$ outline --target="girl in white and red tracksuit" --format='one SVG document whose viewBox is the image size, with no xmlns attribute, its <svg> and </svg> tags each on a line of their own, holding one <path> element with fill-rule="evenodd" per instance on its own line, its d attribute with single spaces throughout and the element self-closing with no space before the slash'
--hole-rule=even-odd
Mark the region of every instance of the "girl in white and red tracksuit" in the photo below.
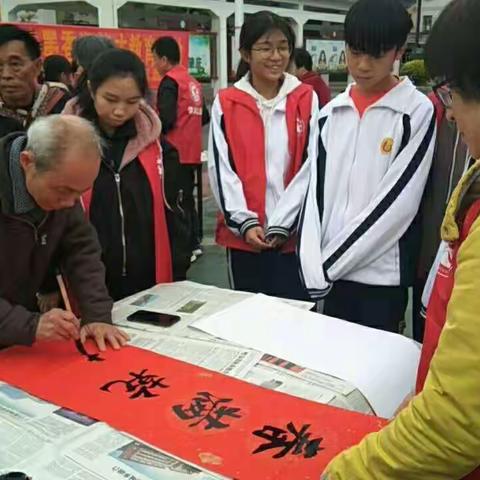
<svg viewBox="0 0 480 480">
<path fill-rule="evenodd" d="M 117 300 L 160 283 L 172 281 L 171 254 L 165 215 L 163 184 L 162 152 L 159 141 L 161 125 L 157 115 L 143 100 L 147 87 L 147 83 L 144 65 L 138 57 L 131 52 L 115 49 L 103 53 L 96 60 L 89 71 L 89 89 L 70 101 L 64 112 L 78 114 L 94 122 L 97 126 L 105 145 L 99 174 L 92 189 L 82 196 L 84 207 L 97 231 L 102 249 L 102 258 L 106 268 L 106 282 L 112 299 Z"/>
<path fill-rule="evenodd" d="M 212 189 L 221 211 L 216 230 L 216 242 L 227 249 L 230 278 L 233 288 L 242 290 L 298 299 L 308 298 L 301 283 L 295 251 L 295 228 L 288 230 L 268 224 L 286 190 L 297 193 L 301 201 L 308 178 L 308 160 L 316 156 L 318 135 L 318 102 L 312 88 L 285 71 L 288 67 L 295 42 L 294 32 L 284 20 L 268 12 L 259 12 L 249 18 L 242 28 L 240 43 L 243 61 L 240 67 L 245 73 L 233 87 L 220 91 L 213 104 L 209 145 L 209 172 Z M 294 225 L 298 210 L 292 207 L 290 214 Z"/>
</svg>

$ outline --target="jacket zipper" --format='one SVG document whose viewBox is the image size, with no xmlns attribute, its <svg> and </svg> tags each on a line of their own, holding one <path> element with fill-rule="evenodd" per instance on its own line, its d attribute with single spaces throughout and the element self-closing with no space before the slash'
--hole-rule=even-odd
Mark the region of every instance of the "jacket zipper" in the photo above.
<svg viewBox="0 0 480 480">
<path fill-rule="evenodd" d="M 49 213 L 46 213 L 45 217 L 42 219 L 40 223 L 36 226 L 32 223 L 27 220 L 24 219 L 14 215 L 5 214 L 5 216 L 14 220 L 19 221 L 29 226 L 33 229 L 35 244 L 39 244 L 39 230 L 45 223 L 49 216 Z"/>
<path fill-rule="evenodd" d="M 347 185 L 346 200 L 344 214 L 344 221 L 349 211 L 350 201 L 352 186 L 352 174 L 354 167 L 356 163 L 357 153 L 357 146 L 360 133 L 360 127 L 361 129 L 360 122 L 356 127 L 355 135 L 354 152 L 352 162 L 350 166 Z"/>
<path fill-rule="evenodd" d="M 125 223 L 123 206 L 121 192 L 120 184 L 121 180 L 119 173 L 114 173 L 115 182 L 116 182 L 117 191 L 119 206 L 119 211 L 121 219 L 121 227 L 122 249 L 122 276 L 125 277 L 127 276 L 126 255 L 126 244 L 125 227 Z"/>
</svg>

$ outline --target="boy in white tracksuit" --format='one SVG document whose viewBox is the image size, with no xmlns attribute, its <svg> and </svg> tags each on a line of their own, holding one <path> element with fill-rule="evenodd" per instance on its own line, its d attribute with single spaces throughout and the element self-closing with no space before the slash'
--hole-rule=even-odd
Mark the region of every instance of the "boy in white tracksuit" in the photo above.
<svg viewBox="0 0 480 480">
<path fill-rule="evenodd" d="M 403 319 L 408 300 L 407 287 L 413 283 L 418 247 L 417 215 L 431 164 L 435 140 L 435 111 L 428 98 L 418 91 L 408 78 L 398 79 L 391 74 L 394 62 L 403 55 L 403 47 L 412 24 L 409 15 L 397 0 L 360 0 L 351 8 L 345 23 L 348 67 L 356 82 L 323 109 L 319 120 L 320 136 L 317 160 L 310 163 L 310 179 L 298 226 L 299 236 L 298 251 L 304 283 L 312 298 L 325 299 L 324 313 L 368 326 L 398 332 L 399 322 Z M 268 233 L 278 231 L 278 227 L 290 228 L 292 204 L 300 205 L 302 198 L 283 199 L 285 215 L 279 210 L 270 220 Z"/>
</svg>

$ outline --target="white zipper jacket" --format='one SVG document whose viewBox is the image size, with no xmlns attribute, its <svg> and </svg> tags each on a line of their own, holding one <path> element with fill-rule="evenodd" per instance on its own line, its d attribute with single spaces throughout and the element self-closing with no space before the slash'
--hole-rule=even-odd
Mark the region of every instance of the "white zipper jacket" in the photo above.
<svg viewBox="0 0 480 480">
<path fill-rule="evenodd" d="M 252 96 L 256 101 L 265 129 L 265 155 L 267 184 L 266 188 L 265 211 L 267 219 L 274 214 L 281 197 L 292 188 L 300 191 L 294 197 L 301 197 L 308 185 L 308 169 L 302 168 L 285 189 L 284 179 L 292 160 L 289 153 L 286 114 L 287 97 L 302 83 L 295 77 L 286 72 L 284 81 L 278 94 L 274 99 L 268 100 L 261 96 L 250 83 L 248 74 L 233 85 Z M 248 229 L 259 224 L 258 214 L 248 209 L 243 190 L 242 182 L 232 167 L 229 157 L 229 150 L 222 126 L 223 114 L 220 101 L 217 95 L 212 108 L 208 155 L 208 168 L 210 183 L 214 196 L 225 217 L 230 219 L 228 226 L 233 233 L 242 237 Z M 308 155 L 304 168 L 310 157 L 316 158 L 318 131 L 318 101 L 315 95 L 312 95 L 312 113 L 309 126 Z M 298 210 L 286 213 L 293 221 L 298 214 Z M 215 160 L 215 152 L 218 152 L 218 164 Z M 246 130 L 250 127 L 245 125 Z"/>
<path fill-rule="evenodd" d="M 319 122 L 320 134 L 318 157 L 311 165 L 309 185 L 300 218 L 298 251 L 304 283 L 313 298 L 320 298 L 328 292 L 332 282 L 346 280 L 372 285 L 397 286 L 411 284 L 414 267 L 415 248 L 410 242 L 414 236 L 414 220 L 418 212 L 431 165 L 435 142 L 435 116 L 433 104 L 406 77 L 382 98 L 367 109 L 361 119 L 350 95 L 350 87 L 321 110 Z M 289 228 L 286 214 L 277 214 L 271 221 L 273 225 Z M 298 198 L 284 199 L 285 203 L 298 203 Z"/>
</svg>

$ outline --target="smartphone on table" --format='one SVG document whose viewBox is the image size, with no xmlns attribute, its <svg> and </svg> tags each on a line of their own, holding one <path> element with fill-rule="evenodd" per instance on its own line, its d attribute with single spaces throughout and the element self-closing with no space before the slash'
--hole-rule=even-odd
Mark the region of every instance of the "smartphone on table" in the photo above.
<svg viewBox="0 0 480 480">
<path fill-rule="evenodd" d="M 138 310 L 127 317 L 128 321 L 141 323 L 166 328 L 170 327 L 174 325 L 181 320 L 181 316 L 170 314 L 164 313 L 160 313 L 144 310 Z"/>
</svg>

